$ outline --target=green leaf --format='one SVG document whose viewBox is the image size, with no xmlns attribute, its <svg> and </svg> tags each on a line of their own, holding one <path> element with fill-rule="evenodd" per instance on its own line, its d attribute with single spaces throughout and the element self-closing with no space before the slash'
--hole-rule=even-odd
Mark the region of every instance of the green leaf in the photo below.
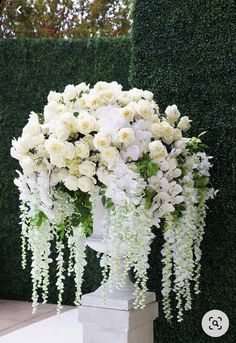
<svg viewBox="0 0 236 343">
<path fill-rule="evenodd" d="M 39 211 L 35 216 L 30 219 L 31 224 L 32 224 L 38 228 L 41 227 L 41 226 L 45 220 L 48 220 L 48 217 L 41 211 Z"/>
<path fill-rule="evenodd" d="M 147 165 L 147 176 L 150 177 L 151 177 L 156 175 L 158 170 L 158 166 L 153 162 L 148 162 Z"/>
</svg>

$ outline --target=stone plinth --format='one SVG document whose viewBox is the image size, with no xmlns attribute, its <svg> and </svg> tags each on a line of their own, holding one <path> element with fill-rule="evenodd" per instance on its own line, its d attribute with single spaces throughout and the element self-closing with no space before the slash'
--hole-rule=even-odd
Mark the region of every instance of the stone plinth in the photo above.
<svg viewBox="0 0 236 343">
<path fill-rule="evenodd" d="M 158 317 L 158 304 L 156 301 L 155 294 L 150 292 L 147 293 L 146 302 L 146 308 L 137 310 L 133 308 L 133 296 L 120 292 L 116 292 L 108 297 L 105 304 L 103 302 L 99 291 L 82 296 L 82 304 L 79 310 L 79 320 L 83 327 L 83 343 L 153 343 L 153 321 Z"/>
</svg>

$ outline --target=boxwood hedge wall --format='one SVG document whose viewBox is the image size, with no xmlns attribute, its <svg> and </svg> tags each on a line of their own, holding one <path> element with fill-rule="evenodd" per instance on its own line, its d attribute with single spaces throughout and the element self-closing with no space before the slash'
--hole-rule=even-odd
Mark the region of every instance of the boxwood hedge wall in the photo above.
<svg viewBox="0 0 236 343">
<path fill-rule="evenodd" d="M 30 299 L 31 293 L 30 270 L 22 271 L 20 264 L 21 259 L 20 246 L 20 228 L 18 224 L 18 196 L 16 188 L 13 184 L 13 180 L 16 175 L 15 170 L 18 166 L 16 161 L 11 158 L 9 154 L 12 137 L 17 137 L 21 132 L 30 111 L 42 111 L 50 90 L 62 91 L 66 84 L 84 82 L 93 84 L 100 80 L 112 81 L 116 80 L 128 88 L 129 46 L 129 38 L 117 38 L 107 39 L 101 38 L 85 40 L 0 40 L 0 83 L 1 87 L 0 102 L 0 125 L 1 129 L 0 138 L 0 166 L 0 211 L 1 215 L 0 226 L 0 298 L 25 299 Z M 85 277 L 84 292 L 90 291 L 98 285 L 100 275 L 96 256 L 89 250 L 89 263 Z M 66 303 L 73 303 L 73 280 L 68 280 L 64 298 Z M 49 301 L 55 302 L 56 298 L 55 289 L 52 282 Z M 55 270 L 51 273 L 55 275 Z"/>
<path fill-rule="evenodd" d="M 233 333 L 235 290 L 236 282 L 235 263 L 236 259 L 235 248 L 235 168 L 234 150 L 235 114 L 236 109 L 235 98 L 236 75 L 235 58 L 235 29 L 236 19 L 235 2 L 231 0 L 192 0 L 184 1 L 162 0 L 136 0 L 134 8 L 132 48 L 132 60 L 130 80 L 132 85 L 153 91 L 162 109 L 169 104 L 177 103 L 183 115 L 189 115 L 193 120 L 193 132 L 198 133 L 204 130 L 208 131 L 206 139 L 210 147 L 209 151 L 214 157 L 214 167 L 212 181 L 214 185 L 219 191 L 217 199 L 211 203 L 207 223 L 205 238 L 202 246 L 203 252 L 201 285 L 202 293 L 195 297 L 192 311 L 187 314 L 183 323 L 170 326 L 166 323 L 161 312 L 156 325 L 156 342 L 167 343 L 192 343 L 213 342 L 214 338 L 206 336 L 201 328 L 201 318 L 208 310 L 217 309 L 224 311 L 229 317 L 231 325 L 229 330 L 222 338 L 218 338 L 216 342 L 236 342 Z M 151 257 L 150 288 L 157 291 L 160 298 L 160 273 L 161 267 L 159 263 L 161 236 L 154 244 Z"/>
</svg>

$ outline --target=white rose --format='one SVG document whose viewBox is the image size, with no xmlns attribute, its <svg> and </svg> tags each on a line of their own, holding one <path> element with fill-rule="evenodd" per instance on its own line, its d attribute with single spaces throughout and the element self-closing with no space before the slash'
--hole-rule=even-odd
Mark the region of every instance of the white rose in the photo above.
<svg viewBox="0 0 236 343">
<path fill-rule="evenodd" d="M 90 149 L 89 150 L 89 145 L 86 143 L 81 141 L 77 141 L 76 143 L 75 141 L 75 147 L 76 155 L 81 158 L 83 159 L 89 157 Z"/>
<path fill-rule="evenodd" d="M 94 86 L 94 90 L 98 92 L 99 92 L 103 91 L 107 89 L 107 83 L 103 81 L 98 81 Z"/>
<path fill-rule="evenodd" d="M 15 139 L 12 140 L 12 147 L 10 151 L 12 157 L 19 160 L 21 157 L 29 152 L 29 148 L 27 142 L 27 140 L 25 138 L 19 137 L 17 140 Z"/>
<path fill-rule="evenodd" d="M 66 127 L 62 124 L 58 123 L 54 129 L 54 133 L 59 140 L 64 141 L 68 139 L 70 135 L 70 133 L 71 131 Z"/>
<path fill-rule="evenodd" d="M 111 169 L 117 161 L 119 156 L 118 150 L 117 149 L 113 147 L 110 147 L 103 150 L 102 150 L 101 154 L 101 158 L 108 163 L 108 169 Z"/>
<path fill-rule="evenodd" d="M 123 91 L 125 92 L 122 92 L 118 99 L 119 103 L 122 105 L 127 105 L 129 103 L 131 99 L 130 98 L 129 92 L 127 91 Z"/>
<path fill-rule="evenodd" d="M 143 90 L 143 97 L 148 101 L 152 101 L 153 99 L 154 94 L 150 91 L 145 90 L 144 92 Z"/>
<path fill-rule="evenodd" d="M 96 164 L 90 161 L 85 161 L 81 163 L 78 167 L 78 169 L 81 175 L 84 175 L 88 177 L 92 177 L 95 174 L 96 170 Z"/>
<path fill-rule="evenodd" d="M 188 116 L 184 116 L 183 118 L 182 116 L 177 126 L 180 130 L 185 131 L 187 131 L 190 127 L 190 123 L 191 121 Z"/>
<path fill-rule="evenodd" d="M 134 135 L 134 130 L 131 128 L 123 128 L 119 130 L 118 134 L 118 138 L 120 143 L 131 144 L 134 140 L 135 136 Z"/>
<path fill-rule="evenodd" d="M 142 96 L 143 92 L 141 89 L 134 88 L 130 90 L 129 91 L 129 96 L 132 100 L 136 102 L 140 100 Z"/>
<path fill-rule="evenodd" d="M 129 122 L 133 121 L 135 113 L 135 111 L 133 107 L 129 105 L 127 106 L 126 106 L 122 108 L 121 109 L 120 111 L 122 116 Z"/>
<path fill-rule="evenodd" d="M 64 90 L 63 96 L 66 102 L 70 101 L 71 100 L 75 99 L 75 98 L 77 95 L 77 90 L 75 86 L 73 85 L 67 85 Z"/>
<path fill-rule="evenodd" d="M 31 114 L 27 124 L 26 125 L 23 129 L 23 133 L 22 136 L 26 135 L 27 136 L 31 136 L 38 135 L 40 132 L 40 125 L 39 123 L 37 114 L 33 112 L 31 112 Z"/>
<path fill-rule="evenodd" d="M 27 156 L 23 156 L 20 160 L 19 162 L 23 170 L 28 173 L 33 173 L 37 168 L 36 169 L 36 164 L 34 160 L 31 157 Z"/>
<path fill-rule="evenodd" d="M 80 84 L 75 86 L 78 94 L 82 92 L 86 92 L 89 91 L 89 85 L 87 85 L 87 84 L 83 82 L 84 83 L 80 83 Z"/>
<path fill-rule="evenodd" d="M 83 94 L 83 96 L 78 99 L 77 102 L 79 106 L 79 107 L 83 108 L 88 107 L 88 96 L 87 94 Z"/>
<path fill-rule="evenodd" d="M 171 106 L 169 106 L 167 107 L 165 111 L 165 112 L 170 123 L 173 124 L 179 119 L 180 115 L 180 113 L 176 105 L 175 104 Z"/>
<path fill-rule="evenodd" d="M 161 123 L 163 131 L 162 132 L 162 137 L 163 141 L 167 144 L 171 144 L 173 142 L 174 138 L 174 128 L 167 122 L 163 122 Z"/>
<path fill-rule="evenodd" d="M 46 151 L 50 154 L 62 154 L 64 149 L 64 147 L 63 142 L 60 141 L 55 138 L 51 137 L 49 137 L 45 142 L 45 147 Z"/>
<path fill-rule="evenodd" d="M 102 97 L 106 103 L 110 104 L 114 104 L 117 99 L 116 95 L 113 90 L 112 90 L 109 89 L 101 93 L 102 95 Z"/>
<path fill-rule="evenodd" d="M 154 123 L 152 124 L 151 125 L 150 130 L 154 138 L 159 139 L 161 138 L 163 133 L 163 129 L 162 125 L 161 125 L 158 123 Z"/>
<path fill-rule="evenodd" d="M 37 134 L 39 135 L 31 136 L 27 137 L 27 142 L 29 149 L 32 149 L 44 143 L 45 139 L 43 134 Z"/>
<path fill-rule="evenodd" d="M 103 149 L 108 148 L 111 142 L 111 138 L 110 135 L 106 134 L 107 133 L 103 133 L 99 132 L 101 133 L 96 134 L 93 140 L 94 147 L 98 150 L 101 151 Z"/>
<path fill-rule="evenodd" d="M 162 143 L 161 141 L 157 140 L 150 143 L 149 144 L 150 157 L 156 159 L 164 158 L 167 154 L 167 152 L 166 148 Z"/>
<path fill-rule="evenodd" d="M 91 178 L 90 178 L 86 176 L 83 176 L 78 179 L 78 186 L 80 190 L 84 192 L 88 192 L 92 190 L 94 186 L 94 184 Z"/>
<path fill-rule="evenodd" d="M 174 145 L 175 147 L 175 148 L 183 150 L 186 148 L 186 144 L 189 142 L 189 138 L 183 138 L 181 139 L 176 141 Z"/>
<path fill-rule="evenodd" d="M 83 134 L 87 134 L 95 130 L 96 126 L 96 120 L 92 115 L 88 115 L 85 117 L 81 119 L 79 117 L 77 123 L 77 128 L 79 132 Z"/>
<path fill-rule="evenodd" d="M 64 149 L 63 154 L 64 158 L 71 160 L 75 157 L 75 146 L 72 144 L 74 143 L 66 142 L 64 144 Z"/>
<path fill-rule="evenodd" d="M 61 93 L 58 93 L 54 91 L 50 91 L 50 92 L 47 98 L 48 102 L 53 102 L 51 101 L 59 102 L 62 97 Z"/>
<path fill-rule="evenodd" d="M 176 128 L 175 130 L 174 128 L 174 138 L 175 142 L 176 140 L 180 140 L 182 137 L 182 133 L 180 129 Z"/>
<path fill-rule="evenodd" d="M 88 99 L 88 103 L 89 105 L 92 109 L 96 109 L 102 106 L 103 104 L 103 100 L 97 95 L 89 95 Z"/>
<path fill-rule="evenodd" d="M 57 154 L 50 154 L 50 161 L 51 163 L 59 168 L 61 168 L 66 167 L 66 163 L 64 158 L 61 154 L 55 153 Z"/>
<path fill-rule="evenodd" d="M 56 116 L 60 115 L 66 111 L 66 106 L 62 104 L 58 103 L 54 101 L 50 102 L 44 107 L 44 115 L 45 123 L 49 122 L 52 119 Z"/>
<path fill-rule="evenodd" d="M 145 119 L 149 118 L 153 116 L 154 112 L 153 108 L 149 102 L 144 100 L 140 100 L 136 105 L 136 109 L 140 116 L 141 116 Z"/>
<path fill-rule="evenodd" d="M 77 131 L 77 118 L 70 112 L 65 112 L 60 118 L 59 123 L 65 127 L 68 130 L 72 133 L 76 133 Z"/>
<path fill-rule="evenodd" d="M 64 183 L 66 187 L 67 188 L 72 191 L 76 191 L 79 187 L 78 180 L 78 178 L 72 175 L 70 175 L 66 177 L 65 176 Z"/>
</svg>

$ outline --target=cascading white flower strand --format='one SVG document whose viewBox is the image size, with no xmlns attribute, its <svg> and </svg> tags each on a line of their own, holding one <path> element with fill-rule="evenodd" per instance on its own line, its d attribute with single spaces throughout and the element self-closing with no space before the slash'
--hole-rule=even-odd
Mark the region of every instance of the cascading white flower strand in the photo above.
<svg viewBox="0 0 236 343">
<path fill-rule="evenodd" d="M 154 236 L 151 231 L 152 221 L 152 217 L 151 212 L 145 208 L 144 200 L 139 197 L 132 199 L 128 207 L 116 206 L 111 209 L 106 211 L 105 229 L 104 236 L 104 241 L 107 247 L 107 251 L 102 258 L 102 264 L 106 273 L 104 273 L 105 280 L 103 282 L 103 286 L 105 283 L 108 268 L 110 271 L 110 279 L 111 283 L 110 288 L 119 288 L 123 286 L 128 275 L 129 270 L 134 269 L 136 280 L 134 287 L 135 304 L 135 308 L 143 308 L 145 305 L 145 293 L 147 289 L 147 281 L 148 257 L 150 250 L 151 241 Z"/>
<path fill-rule="evenodd" d="M 38 289 L 42 288 L 43 292 L 42 296 L 44 301 L 47 301 L 48 288 L 49 284 L 49 264 L 50 260 L 49 257 L 51 250 L 51 241 L 52 237 L 51 226 L 46 220 L 43 225 L 38 229 L 33 226 L 30 226 L 28 232 L 28 239 L 31 252 L 32 252 L 31 275 L 33 285 L 32 298 L 32 303 L 33 313 L 35 313 L 37 309 L 39 296 L 38 293 Z"/>
<path fill-rule="evenodd" d="M 64 281 L 65 277 L 64 272 L 65 272 L 64 263 L 64 245 L 60 237 L 57 237 L 56 242 L 56 249 L 57 255 L 56 259 L 57 269 L 57 275 L 56 273 L 57 278 L 56 283 L 56 287 L 58 292 L 57 307 L 57 314 L 59 314 L 63 307 L 62 304 L 62 298 L 64 290 Z"/>
<path fill-rule="evenodd" d="M 20 205 L 20 212 L 21 212 L 20 216 L 21 234 L 21 264 L 23 269 L 26 269 L 27 259 L 27 255 L 26 251 L 28 250 L 27 243 L 28 238 L 29 220 L 27 216 L 28 212 L 28 209 L 25 203 L 22 201 Z"/>
</svg>

